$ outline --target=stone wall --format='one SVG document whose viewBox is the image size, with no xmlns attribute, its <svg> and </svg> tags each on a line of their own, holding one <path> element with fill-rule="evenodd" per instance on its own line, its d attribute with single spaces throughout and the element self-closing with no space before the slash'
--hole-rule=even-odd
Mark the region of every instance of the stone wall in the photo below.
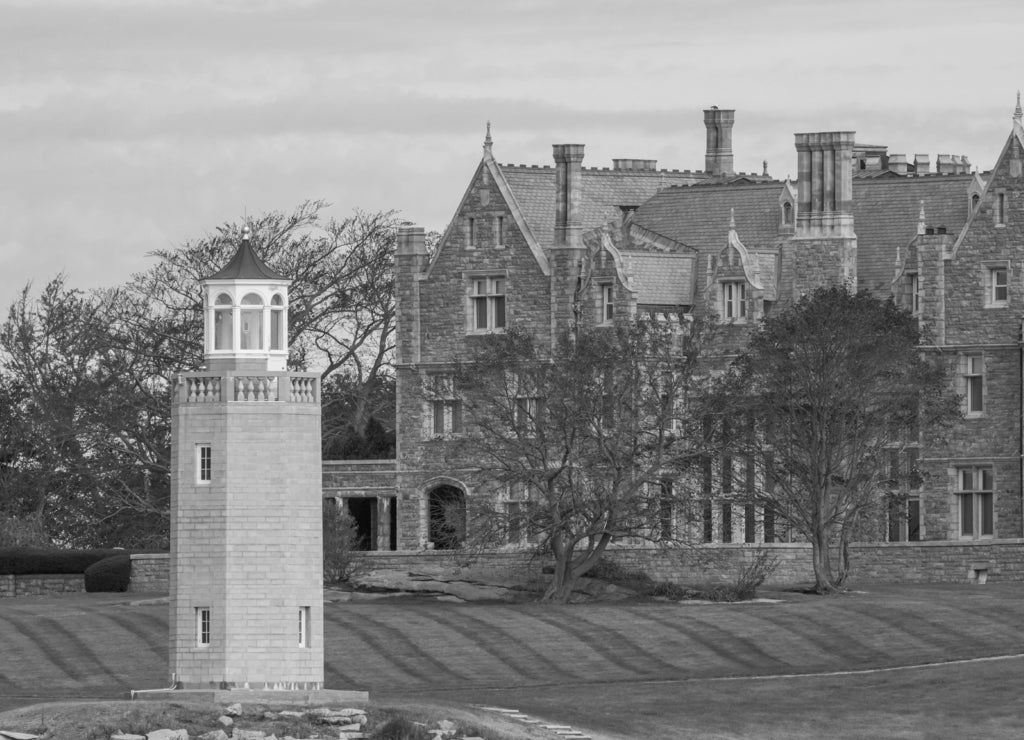
<svg viewBox="0 0 1024 740">
<path fill-rule="evenodd" d="M 80 574 L 15 574 L 0 575 L 0 598 L 25 596 L 46 595 L 83 592 L 85 590 L 84 575 Z"/>
<path fill-rule="evenodd" d="M 131 565 L 129 592 L 138 593 L 148 592 L 165 593 L 169 592 L 169 553 L 147 553 L 130 555 Z"/>
<path fill-rule="evenodd" d="M 1024 581 L 1024 538 L 979 542 L 934 541 L 914 543 L 865 543 L 852 545 L 854 580 L 896 583 L 965 583 L 977 581 Z M 733 581 L 741 564 L 751 562 L 760 550 L 769 551 L 779 563 L 766 584 L 781 586 L 813 582 L 809 544 L 799 543 L 766 545 L 716 544 L 689 549 L 667 550 L 655 548 L 613 548 L 607 552 L 607 558 L 627 568 L 641 570 L 656 580 L 692 585 Z M 401 572 L 432 571 L 436 569 L 469 564 L 470 558 L 454 552 L 432 551 L 375 551 L 361 554 L 373 569 Z M 129 591 L 167 591 L 167 554 L 132 555 L 132 582 Z M 500 575 L 503 570 L 511 576 L 539 566 L 531 553 L 523 551 L 499 551 L 476 555 L 473 566 Z M 5 580 L 14 576 L 0 576 L 0 596 L 5 595 Z"/>
</svg>

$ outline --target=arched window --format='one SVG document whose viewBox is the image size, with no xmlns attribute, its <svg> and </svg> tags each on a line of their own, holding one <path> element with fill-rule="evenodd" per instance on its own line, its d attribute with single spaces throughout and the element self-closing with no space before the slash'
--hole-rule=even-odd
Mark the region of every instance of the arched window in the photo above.
<svg viewBox="0 0 1024 740">
<path fill-rule="evenodd" d="M 783 205 L 783 223 L 786 225 L 792 225 L 793 221 L 793 205 L 789 202 L 785 202 Z"/>
<path fill-rule="evenodd" d="M 972 211 L 977 210 L 980 202 L 980 194 L 976 193 L 971 196 L 971 205 Z"/>
<path fill-rule="evenodd" d="M 271 303 L 270 326 L 270 350 L 281 350 L 285 349 L 284 304 L 281 294 L 275 294 L 272 298 Z"/>
<path fill-rule="evenodd" d="M 430 491 L 428 495 L 429 536 L 436 550 L 458 549 L 464 543 L 466 532 L 466 507 L 465 494 L 458 488 L 448 485 L 442 485 Z"/>
<path fill-rule="evenodd" d="M 228 350 L 232 349 L 233 333 L 232 299 L 228 294 L 222 293 L 215 299 L 214 322 L 214 350 Z"/>
<path fill-rule="evenodd" d="M 240 313 L 240 350 L 256 350 L 263 349 L 263 301 L 261 297 L 253 292 L 244 296 L 241 302 L 242 306 Z"/>
</svg>

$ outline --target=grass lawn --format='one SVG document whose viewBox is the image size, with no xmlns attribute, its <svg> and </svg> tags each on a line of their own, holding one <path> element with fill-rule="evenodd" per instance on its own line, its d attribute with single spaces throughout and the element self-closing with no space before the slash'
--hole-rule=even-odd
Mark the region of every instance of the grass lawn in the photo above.
<svg viewBox="0 0 1024 740">
<path fill-rule="evenodd" d="M 779 603 L 713 604 L 660 603 L 565 605 L 446 604 L 420 597 L 326 604 L 326 687 L 369 690 L 376 701 L 431 701 L 508 706 L 609 736 L 635 738 L 734 737 L 1018 737 L 1019 678 L 1024 660 L 1006 660 L 860 675 L 778 679 L 765 677 L 908 666 L 1024 653 L 1024 584 L 990 583 L 984 586 L 863 586 L 861 592 L 829 598 L 767 591 Z M 47 700 L 122 697 L 128 689 L 167 685 L 167 604 L 134 604 L 126 595 L 83 595 L 0 600 L 0 710 Z"/>
</svg>

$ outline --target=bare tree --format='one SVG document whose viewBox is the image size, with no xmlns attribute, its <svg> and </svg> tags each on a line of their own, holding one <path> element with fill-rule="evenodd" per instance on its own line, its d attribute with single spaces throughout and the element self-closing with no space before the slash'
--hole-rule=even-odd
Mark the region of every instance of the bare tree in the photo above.
<svg viewBox="0 0 1024 740">
<path fill-rule="evenodd" d="M 888 476 L 888 450 L 917 442 L 918 428 L 940 429 L 958 415 L 957 398 L 949 391 L 943 359 L 923 352 L 917 321 L 890 301 L 881 301 L 864 292 L 852 294 L 841 288 L 820 288 L 791 307 L 768 317 L 718 388 L 717 397 L 722 449 L 728 454 L 740 454 L 753 461 L 759 480 L 752 495 L 810 541 L 817 591 L 825 593 L 842 587 L 850 570 L 849 543 L 867 515 L 883 503 L 883 482 Z M 839 563 L 833 563 L 831 549 L 838 546 Z"/>
<path fill-rule="evenodd" d="M 567 601 L 578 579 L 591 569 L 612 541 L 643 540 L 676 545 L 685 535 L 684 521 L 689 505 L 688 473 L 702 449 L 701 427 L 685 409 L 702 396 L 695 370 L 707 330 L 699 325 L 672 326 L 645 321 L 619 327 L 585 329 L 559 343 L 553 352 L 528 333 L 517 329 L 483 338 L 471 359 L 459 365 L 455 378 L 468 421 L 460 455 L 479 466 L 479 486 L 509 500 L 504 509 L 478 496 L 470 513 L 469 543 L 487 546 L 524 537 L 555 560 L 554 576 L 542 599 Z"/>
</svg>

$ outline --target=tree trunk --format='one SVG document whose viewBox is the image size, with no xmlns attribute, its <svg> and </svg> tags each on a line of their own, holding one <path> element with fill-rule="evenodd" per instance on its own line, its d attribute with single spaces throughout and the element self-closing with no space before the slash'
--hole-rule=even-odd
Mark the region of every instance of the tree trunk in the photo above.
<svg viewBox="0 0 1024 740">
<path fill-rule="evenodd" d="M 835 590 L 830 559 L 828 531 L 816 530 L 811 538 L 812 548 L 812 560 L 815 579 L 815 590 L 820 594 L 830 593 Z"/>
</svg>

